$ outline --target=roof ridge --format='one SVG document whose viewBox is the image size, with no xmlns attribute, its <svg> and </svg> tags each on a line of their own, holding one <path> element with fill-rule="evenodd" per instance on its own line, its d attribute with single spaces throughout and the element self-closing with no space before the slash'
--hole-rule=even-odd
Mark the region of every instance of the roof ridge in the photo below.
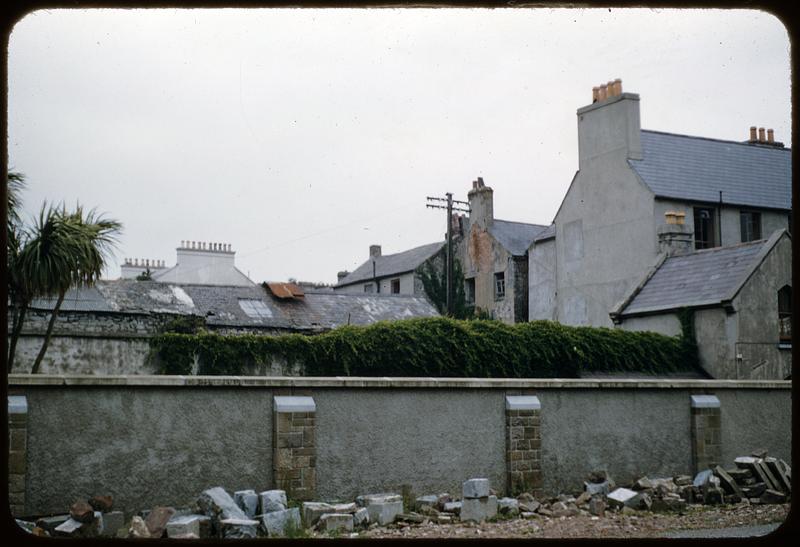
<svg viewBox="0 0 800 547">
<path fill-rule="evenodd" d="M 496 218 L 492 220 L 495 222 L 502 222 L 518 224 L 522 224 L 531 226 L 542 227 L 547 227 L 550 225 L 548 224 L 544 225 L 544 224 L 533 223 L 518 221 L 512 221 L 500 219 Z"/>
<path fill-rule="evenodd" d="M 717 142 L 730 144 L 734 144 L 751 147 L 756 146 L 760 149 L 767 149 L 783 151 L 791 151 L 791 148 L 785 147 L 772 146 L 768 144 L 760 146 L 757 146 L 763 143 L 751 143 L 747 141 L 738 141 L 709 137 L 682 134 L 656 130 L 641 129 L 642 132 L 666 135 L 695 139 Z"/>
<path fill-rule="evenodd" d="M 406 250 L 404 251 L 400 251 L 395 253 L 387 254 L 382 254 L 377 257 L 369 257 L 367 260 L 374 258 L 378 259 L 383 258 L 390 257 L 398 255 L 412 252 L 422 248 L 439 244 L 439 245 L 443 245 L 447 242 L 442 241 L 441 242 L 437 242 L 420 245 Z"/>
<path fill-rule="evenodd" d="M 697 250 L 687 254 L 677 255 L 669 257 L 669 259 L 677 258 L 681 258 L 700 255 L 729 250 L 734 250 L 740 248 L 749 246 L 762 245 L 768 241 L 768 238 L 756 240 L 747 242 L 743 242 L 729 245 Z"/>
</svg>

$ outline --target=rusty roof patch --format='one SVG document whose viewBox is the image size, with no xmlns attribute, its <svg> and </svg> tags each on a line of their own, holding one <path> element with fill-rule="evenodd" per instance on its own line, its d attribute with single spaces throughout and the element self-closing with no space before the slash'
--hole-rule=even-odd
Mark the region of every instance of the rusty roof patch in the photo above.
<svg viewBox="0 0 800 547">
<path fill-rule="evenodd" d="M 304 292 L 299 286 L 293 283 L 273 282 L 266 284 L 274 296 L 281 299 L 300 298 L 304 298 Z"/>
</svg>

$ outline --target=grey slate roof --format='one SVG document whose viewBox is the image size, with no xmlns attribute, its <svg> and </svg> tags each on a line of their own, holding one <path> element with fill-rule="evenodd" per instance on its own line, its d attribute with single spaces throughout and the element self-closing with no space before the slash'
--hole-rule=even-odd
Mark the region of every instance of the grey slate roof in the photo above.
<svg viewBox="0 0 800 547">
<path fill-rule="evenodd" d="M 556 237 L 556 231 L 555 224 L 553 223 L 539 233 L 533 240 L 537 242 L 542 241 Z"/>
<path fill-rule="evenodd" d="M 527 223 L 509 221 L 494 219 L 488 231 L 509 253 L 515 256 L 521 256 L 525 254 L 536 236 L 548 228 L 547 226 Z"/>
<path fill-rule="evenodd" d="M 209 326 L 215 326 L 304 330 L 334 327 L 348 323 L 356 325 L 363 325 L 382 320 L 394 320 L 412 317 L 430 317 L 439 315 L 434 306 L 424 297 L 407 295 L 352 295 L 321 290 L 306 292 L 304 298 L 282 300 L 275 297 L 267 290 L 260 286 L 182 285 L 124 279 L 98 282 L 94 288 L 68 291 L 62 306 L 63 311 L 106 312 L 118 313 L 195 315 L 204 317 Z M 240 305 L 240 300 L 257 300 L 261 302 L 264 317 L 250 317 Z M 52 309 L 56 299 L 37 300 L 37 309 Z"/>
<path fill-rule="evenodd" d="M 61 310 L 68 311 L 112 311 L 110 307 L 103 296 L 96 287 L 74 289 L 67 292 L 61 306 Z M 55 305 L 58 298 L 43 298 L 41 299 L 34 299 L 29 306 L 32 309 L 51 310 Z"/>
<path fill-rule="evenodd" d="M 677 308 L 719 304 L 734 295 L 752 269 L 761 260 L 763 253 L 772 245 L 774 237 L 769 240 L 763 240 L 731 246 L 702 250 L 686 255 L 667 258 L 623 310 L 621 316 L 625 316 L 662 310 L 673 310 Z"/>
<path fill-rule="evenodd" d="M 792 171 L 790 149 L 642 130 L 641 139 L 643 160 L 628 160 L 631 166 L 656 196 L 686 200 L 717 203 L 721 189 L 723 203 L 754 207 L 790 210 L 791 206 L 791 193 Z"/>
<path fill-rule="evenodd" d="M 412 271 L 434 255 L 444 246 L 444 241 L 421 246 L 399 253 L 377 257 L 375 261 L 375 276 L 379 278 Z M 373 259 L 370 258 L 338 283 L 336 287 L 342 287 L 355 283 L 373 279 Z"/>
</svg>

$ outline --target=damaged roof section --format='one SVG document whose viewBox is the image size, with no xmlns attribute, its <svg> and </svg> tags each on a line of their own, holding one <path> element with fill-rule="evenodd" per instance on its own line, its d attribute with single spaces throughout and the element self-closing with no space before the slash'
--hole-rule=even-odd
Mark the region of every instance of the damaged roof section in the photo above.
<svg viewBox="0 0 800 547">
<path fill-rule="evenodd" d="M 69 290 L 62 305 L 62 311 L 132 314 L 157 314 L 190 315 L 202 317 L 209 328 L 278 329 L 304 332 L 328 329 L 343 325 L 367 325 L 377 321 L 405 319 L 413 317 L 431 317 L 440 315 L 434 307 L 425 297 L 408 295 L 356 295 L 319 291 L 304 291 L 293 283 L 268 283 L 263 286 L 180 285 L 157 282 L 123 279 L 110 281 L 100 281 L 94 287 Z M 55 299 L 38 299 L 31 308 L 49 310 L 55 305 Z"/>
</svg>

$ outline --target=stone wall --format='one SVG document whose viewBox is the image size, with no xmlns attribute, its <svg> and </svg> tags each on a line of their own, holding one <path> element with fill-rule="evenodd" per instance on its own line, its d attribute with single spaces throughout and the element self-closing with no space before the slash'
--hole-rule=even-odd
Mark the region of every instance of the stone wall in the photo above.
<svg viewBox="0 0 800 547">
<path fill-rule="evenodd" d="M 543 495 L 580 491 L 588 472 L 603 468 L 619 483 L 631 482 L 645 474 L 653 476 L 689 474 L 704 461 L 698 461 L 699 426 L 692 426 L 692 395 L 714 396 L 719 402 L 718 447 L 724 465 L 759 448 L 788 461 L 791 454 L 791 383 L 699 380 L 533 380 L 422 378 L 305 378 L 134 376 L 122 377 L 9 375 L 10 392 L 26 400 L 27 416 L 22 430 L 20 418 L 10 413 L 11 437 L 11 497 L 17 516 L 62 512 L 78 497 L 110 493 L 120 509 L 130 514 L 144 507 L 188 504 L 203 489 L 220 485 L 230 490 L 286 488 L 297 499 L 339 500 L 381 491 L 407 492 L 417 495 L 446 491 L 457 495 L 463 480 L 485 476 L 500 495 L 522 488 Z M 307 407 L 286 407 L 283 399 L 304 399 Z"/>
</svg>

